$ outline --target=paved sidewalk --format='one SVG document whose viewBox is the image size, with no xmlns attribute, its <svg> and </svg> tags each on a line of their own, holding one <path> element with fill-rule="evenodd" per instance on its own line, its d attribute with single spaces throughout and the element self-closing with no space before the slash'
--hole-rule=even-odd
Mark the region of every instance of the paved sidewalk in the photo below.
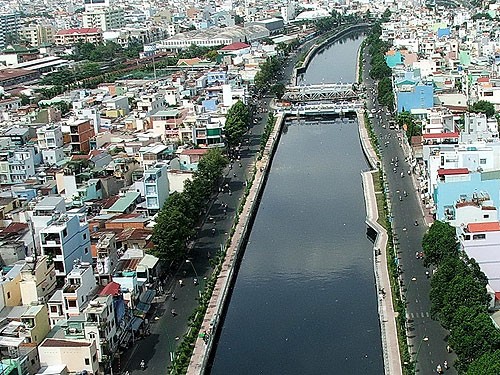
<svg viewBox="0 0 500 375">
<path fill-rule="evenodd" d="M 378 307 L 380 321 L 383 355 L 385 374 L 390 375 L 398 375 L 402 374 L 402 368 L 399 344 L 396 323 L 396 316 L 393 304 L 392 292 L 387 265 L 387 256 L 386 252 L 388 237 L 386 230 L 377 222 L 378 218 L 378 211 L 376 199 L 376 194 L 373 182 L 373 171 L 362 173 L 363 188 L 364 192 L 367 216 L 366 223 L 377 232 L 377 236 L 374 246 L 374 254 L 380 254 L 374 256 L 374 268 L 377 290 L 379 290 Z M 358 111 L 359 134 L 361 143 L 366 156 L 373 169 L 376 168 L 379 160 L 370 142 L 370 138 L 364 122 L 364 111 Z"/>
</svg>

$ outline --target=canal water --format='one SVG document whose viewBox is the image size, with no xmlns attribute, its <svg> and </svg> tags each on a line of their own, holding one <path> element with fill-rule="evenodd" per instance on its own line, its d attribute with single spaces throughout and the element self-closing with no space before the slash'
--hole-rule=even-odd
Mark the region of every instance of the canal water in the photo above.
<svg viewBox="0 0 500 375">
<path fill-rule="evenodd" d="M 368 168 L 360 146 L 356 121 L 336 121 L 288 122 L 281 138 L 237 278 L 211 369 L 211 375 L 245 374 L 383 374 L 383 365 L 380 332 L 377 311 L 377 295 L 373 272 L 372 245 L 366 237 L 365 211 L 360 172 Z M 362 40 L 362 35 L 355 35 L 335 43 L 316 56 L 302 79 L 307 83 L 354 81 L 357 50 Z"/>
</svg>

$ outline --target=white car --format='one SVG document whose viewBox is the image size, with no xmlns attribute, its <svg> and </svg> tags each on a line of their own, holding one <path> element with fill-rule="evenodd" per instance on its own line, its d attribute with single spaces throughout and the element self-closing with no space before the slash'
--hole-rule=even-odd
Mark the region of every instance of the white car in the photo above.
<svg viewBox="0 0 500 375">
<path fill-rule="evenodd" d="M 372 109 L 371 110 L 372 113 L 376 113 L 378 111 L 374 108 Z"/>
</svg>

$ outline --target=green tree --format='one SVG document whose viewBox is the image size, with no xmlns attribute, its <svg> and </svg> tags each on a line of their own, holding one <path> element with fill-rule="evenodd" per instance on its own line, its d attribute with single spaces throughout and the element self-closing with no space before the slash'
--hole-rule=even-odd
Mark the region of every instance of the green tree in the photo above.
<svg viewBox="0 0 500 375">
<path fill-rule="evenodd" d="M 500 348 L 500 331 L 494 326 L 492 321 L 487 313 L 481 313 L 464 320 L 459 325 L 453 329 L 450 335 L 449 343 L 454 349 L 459 359 L 456 364 L 458 371 L 466 371 L 468 366 L 485 353 L 495 351 Z"/>
<path fill-rule="evenodd" d="M 490 102 L 484 100 L 480 100 L 469 107 L 469 111 L 472 112 L 478 113 L 482 113 L 486 114 L 487 117 L 490 118 L 494 116 L 496 111 L 494 105 Z"/>
<path fill-rule="evenodd" d="M 378 83 L 378 99 L 379 103 L 383 105 L 388 107 L 391 112 L 394 108 L 394 97 L 391 78 L 387 77 L 383 77 Z"/>
<path fill-rule="evenodd" d="M 281 83 L 277 83 L 272 86 L 270 91 L 276 98 L 281 99 L 285 92 L 285 85 Z"/>
<path fill-rule="evenodd" d="M 455 276 L 446 287 L 444 293 L 442 293 L 441 300 L 437 301 L 434 291 L 431 291 L 431 311 L 433 316 L 437 316 L 440 322 L 445 328 L 449 328 L 452 324 L 457 310 L 461 307 L 467 307 L 473 309 L 481 309 L 486 310 L 489 299 L 489 297 L 484 286 L 477 282 L 472 275 L 468 274 L 464 276 Z M 439 309 L 435 308 L 438 303 L 440 304 Z"/>
<path fill-rule="evenodd" d="M 423 238 L 422 245 L 425 256 L 424 262 L 425 266 L 433 265 L 437 267 L 446 256 L 457 256 L 458 252 L 458 244 L 455 231 L 455 228 L 446 223 L 436 220 L 429 229 Z"/>
<path fill-rule="evenodd" d="M 492 352 L 487 352 L 483 354 L 478 358 L 471 362 L 467 370 L 466 375 L 496 375 L 500 374 L 500 350 L 496 350 Z"/>
<path fill-rule="evenodd" d="M 227 143 L 229 148 L 236 146 L 242 142 L 243 136 L 247 130 L 249 124 L 250 116 L 249 111 L 246 105 L 242 102 L 238 100 L 228 111 L 226 117 L 226 121 L 224 127 L 224 132 Z"/>
<path fill-rule="evenodd" d="M 153 230 L 152 240 L 155 245 L 153 252 L 159 258 L 170 262 L 182 259 L 186 253 L 186 242 L 194 233 L 194 229 L 190 225 L 192 222 L 186 213 L 180 211 L 180 209 L 173 204 L 168 204 L 169 200 L 159 213 L 157 219 L 156 224 Z"/>
<path fill-rule="evenodd" d="M 244 20 L 244 18 L 238 15 L 235 15 L 234 17 L 235 23 L 236 25 L 240 25 L 243 24 Z"/>
<path fill-rule="evenodd" d="M 222 153 L 220 149 L 210 149 L 208 153 L 200 160 L 196 174 L 197 177 L 204 178 L 208 180 L 213 186 L 222 175 L 223 169 L 227 165 L 228 161 L 226 157 Z"/>
</svg>

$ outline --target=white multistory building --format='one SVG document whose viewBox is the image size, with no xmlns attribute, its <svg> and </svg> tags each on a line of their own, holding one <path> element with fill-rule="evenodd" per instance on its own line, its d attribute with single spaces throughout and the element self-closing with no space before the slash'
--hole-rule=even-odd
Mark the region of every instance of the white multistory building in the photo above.
<svg viewBox="0 0 500 375">
<path fill-rule="evenodd" d="M 149 214 L 155 214 L 161 209 L 168 198 L 169 194 L 169 183 L 167 171 L 168 171 L 168 163 L 158 163 L 144 171 L 144 191 L 146 202 L 146 207 Z"/>
<path fill-rule="evenodd" d="M 40 234 L 41 254 L 47 256 L 50 262 L 54 263 L 56 277 L 60 278 L 64 278 L 72 268 L 75 262 L 92 262 L 92 257 L 90 249 L 90 235 L 88 223 L 85 219 L 79 215 L 71 214 L 56 215 L 48 226 L 40 230 Z"/>
</svg>

